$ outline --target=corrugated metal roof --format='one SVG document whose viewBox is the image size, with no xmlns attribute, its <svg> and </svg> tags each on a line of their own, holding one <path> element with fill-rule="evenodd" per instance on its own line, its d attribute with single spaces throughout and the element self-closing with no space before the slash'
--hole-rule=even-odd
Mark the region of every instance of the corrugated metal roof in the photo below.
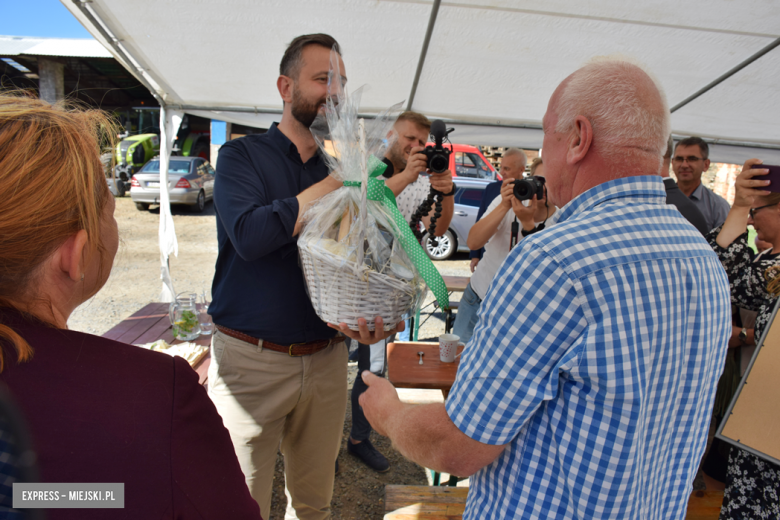
<svg viewBox="0 0 780 520">
<path fill-rule="evenodd" d="M 28 55 L 75 57 L 88 57 L 109 58 L 114 56 L 100 44 L 97 40 L 91 39 L 38 38 L 32 37 L 0 36 L 0 56 L 15 56 L 23 54 Z"/>
</svg>

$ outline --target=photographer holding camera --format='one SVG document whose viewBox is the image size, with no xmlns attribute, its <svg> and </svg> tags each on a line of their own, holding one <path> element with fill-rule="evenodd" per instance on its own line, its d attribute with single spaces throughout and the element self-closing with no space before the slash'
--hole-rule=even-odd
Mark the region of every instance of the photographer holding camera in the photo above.
<svg viewBox="0 0 780 520">
<path fill-rule="evenodd" d="M 413 213 L 427 197 L 432 188 L 444 194 L 442 205 L 442 213 L 437 222 L 435 235 L 440 236 L 445 233 L 452 218 L 454 207 L 453 199 L 454 189 L 451 172 L 447 169 L 440 173 L 425 175 L 428 169 L 428 160 L 425 149 L 431 128 L 431 123 L 425 115 L 410 111 L 400 114 L 393 128 L 393 135 L 389 137 L 391 141 L 383 161 L 389 166 L 383 175 L 386 180 L 386 185 L 394 192 L 398 208 L 406 221 L 410 221 Z M 430 224 L 430 214 L 421 220 L 427 230 Z"/>
<path fill-rule="evenodd" d="M 436 219 L 435 236 L 441 236 L 446 232 L 452 218 L 454 208 L 453 197 L 455 190 L 451 172 L 447 169 L 447 164 L 442 164 L 444 171 L 427 175 L 429 158 L 424 151 L 431 128 L 431 123 L 426 116 L 412 111 L 406 111 L 399 115 L 392 132 L 388 137 L 390 144 L 383 160 L 387 166 L 385 173 L 386 185 L 395 193 L 397 205 L 406 222 L 410 222 L 415 211 L 427 199 L 433 188 L 443 194 L 441 215 Z M 354 383 L 352 394 L 352 424 L 347 451 L 358 458 L 375 471 L 382 472 L 389 470 L 389 462 L 370 442 L 371 427 L 358 403 L 359 396 L 368 388 L 359 376 Z M 366 369 L 382 377 L 386 366 L 386 340 L 371 345 L 358 343 L 358 367 L 360 374 Z M 409 323 L 407 319 L 406 329 L 398 338 L 403 341 L 409 341 Z M 425 228 L 429 230 L 431 214 L 421 217 Z M 430 169 L 436 169 L 436 159 L 434 155 Z"/>
<path fill-rule="evenodd" d="M 516 179 L 505 176 L 501 188 L 500 196 L 495 198 L 486 211 L 484 216 L 472 226 L 467 240 L 468 246 L 471 250 L 485 249 L 482 260 L 478 263 L 461 299 L 452 332 L 466 344 L 470 339 L 476 324 L 480 305 L 494 276 L 514 245 L 524 237 L 542 229 L 547 219 L 555 213 L 556 207 L 548 203 L 544 186 L 544 167 L 541 158 L 536 158 L 531 165 L 531 177 L 524 179 L 520 178 Z M 503 161 L 507 156 L 522 154 L 523 164 L 525 160 L 525 154 L 517 148 L 510 148 L 502 159 L 502 176 L 503 174 Z M 523 201 L 529 201 L 527 207 Z"/>
<path fill-rule="evenodd" d="M 521 179 L 525 171 L 527 160 L 526 156 L 520 149 L 512 147 L 506 150 L 503 154 L 500 160 L 500 174 L 503 179 Z M 502 184 L 502 180 L 498 180 L 487 185 L 483 193 L 482 198 L 475 222 L 477 222 L 486 214 L 487 209 L 494 200 L 499 197 Z M 484 254 L 484 247 L 479 249 L 470 251 L 470 270 L 473 274 L 477 266 Z"/>
</svg>

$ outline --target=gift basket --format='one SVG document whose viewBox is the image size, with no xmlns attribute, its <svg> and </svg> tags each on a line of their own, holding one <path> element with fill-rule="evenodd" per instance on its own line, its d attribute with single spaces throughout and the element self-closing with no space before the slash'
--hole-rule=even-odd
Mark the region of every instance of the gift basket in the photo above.
<svg viewBox="0 0 780 520">
<path fill-rule="evenodd" d="M 397 209 L 392 192 L 380 178 L 386 167 L 381 158 L 386 150 L 389 134 L 402 104 L 392 107 L 371 121 L 357 117 L 362 88 L 349 96 L 341 83 L 337 59 L 331 59 L 330 92 L 325 111 L 312 126 L 312 132 L 321 149 L 333 176 L 343 182 L 344 186 L 319 199 L 308 208 L 303 217 L 304 227 L 297 243 L 309 295 L 319 318 L 328 323 L 346 323 L 351 330 L 358 330 L 358 318 L 366 318 L 369 330 L 375 329 L 374 318 L 378 316 L 383 319 L 385 330 L 390 330 L 420 306 L 426 290 L 426 280 L 433 276 L 441 278 Z"/>
</svg>

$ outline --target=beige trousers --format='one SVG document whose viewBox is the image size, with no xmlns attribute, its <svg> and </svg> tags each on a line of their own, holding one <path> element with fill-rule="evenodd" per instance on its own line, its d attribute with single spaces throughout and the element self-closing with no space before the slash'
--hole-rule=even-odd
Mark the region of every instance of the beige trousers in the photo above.
<svg viewBox="0 0 780 520">
<path fill-rule="evenodd" d="M 208 392 L 229 431 L 239 462 L 251 494 L 258 503 L 264 520 L 270 519 L 272 488 L 277 451 L 280 446 L 284 456 L 286 489 L 288 503 L 286 519 L 321 520 L 330 518 L 330 505 L 333 492 L 335 464 L 341 442 L 347 399 L 347 363 L 348 349 L 343 341 L 313 355 L 296 357 L 262 348 L 215 331 L 212 341 L 212 358 L 208 376 Z"/>
</svg>

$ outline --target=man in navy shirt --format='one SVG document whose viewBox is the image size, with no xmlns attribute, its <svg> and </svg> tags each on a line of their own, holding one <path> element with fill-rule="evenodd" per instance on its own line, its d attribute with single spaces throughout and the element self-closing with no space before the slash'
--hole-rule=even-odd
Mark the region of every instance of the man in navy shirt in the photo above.
<svg viewBox="0 0 780 520">
<path fill-rule="evenodd" d="M 334 478 L 334 466 L 340 445 L 347 398 L 347 348 L 336 330 L 370 345 L 396 332 L 396 328 L 384 333 L 381 318 L 376 319 L 376 334 L 369 333 L 363 319 L 360 332 L 349 331 L 345 324 L 330 326 L 318 318 L 306 292 L 303 274 L 299 266 L 296 240 L 307 205 L 341 185 L 329 172 L 309 129 L 327 99 L 331 48 L 340 53 L 336 40 L 325 34 L 302 35 L 291 42 L 283 57 L 277 86 L 284 103 L 283 117 L 264 134 L 247 136 L 225 144 L 220 151 L 214 194 L 219 248 L 210 309 L 216 328 L 212 343 L 212 362 L 209 369 L 209 393 L 229 431 L 250 492 L 260 506 L 263 517 L 269 519 L 276 453 L 279 446 L 284 456 L 289 519 L 318 520 L 329 518 Z"/>
</svg>

